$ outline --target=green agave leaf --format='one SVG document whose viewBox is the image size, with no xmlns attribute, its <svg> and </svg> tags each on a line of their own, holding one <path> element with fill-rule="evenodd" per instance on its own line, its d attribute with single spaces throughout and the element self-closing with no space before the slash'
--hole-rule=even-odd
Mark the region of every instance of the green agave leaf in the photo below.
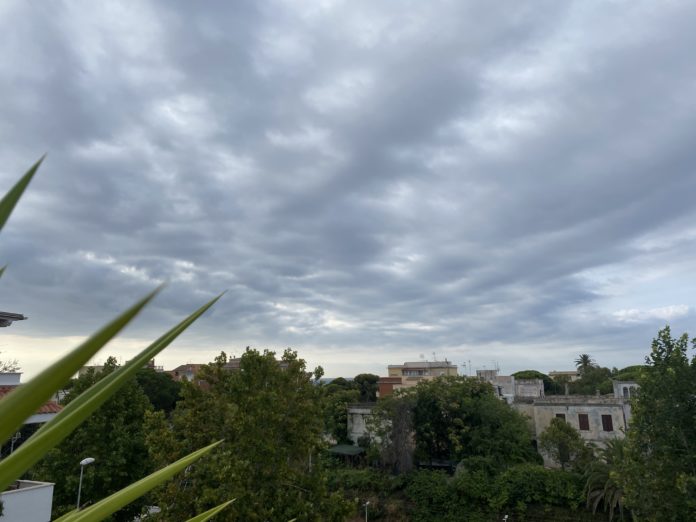
<svg viewBox="0 0 696 522">
<path fill-rule="evenodd" d="M 18 477 L 46 454 L 50 449 L 58 444 L 110 397 L 129 379 L 151 359 L 168 345 L 216 302 L 221 298 L 221 294 L 197 310 L 163 335 L 126 364 L 95 384 L 70 403 L 53 419 L 42 427 L 18 449 L 0 463 L 0 486 L 2 486 L 2 476 Z"/>
<path fill-rule="evenodd" d="M 53 522 L 65 522 L 70 521 L 72 517 L 78 513 L 78 509 L 74 509 L 69 512 L 56 519 L 53 520 Z"/>
<path fill-rule="evenodd" d="M 46 369 L 33 379 L 27 383 L 18 387 L 0 401 L 0 441 L 4 441 L 20 427 L 24 420 L 36 412 L 40 407 L 44 403 L 101 348 L 131 321 L 154 296 L 159 292 L 158 288 L 99 330 L 83 343 Z M 4 472 L 4 461 L 0 461 L 0 491 L 17 476 L 10 476 Z"/>
<path fill-rule="evenodd" d="M 76 512 L 72 512 L 60 518 L 56 522 L 93 522 L 100 521 L 167 480 L 197 460 L 220 444 L 222 440 L 194 452 L 136 482 L 83 510 Z"/>
<path fill-rule="evenodd" d="M 16 204 L 25 190 L 44 159 L 45 155 L 44 154 L 23 176 L 6 194 L 0 202 L 0 230 L 2 228 L 11 214 Z"/>
<path fill-rule="evenodd" d="M 209 510 L 194 517 L 186 521 L 188 522 L 205 522 L 223 510 L 229 505 L 234 502 L 235 502 L 236 498 L 226 502 Z"/>
</svg>

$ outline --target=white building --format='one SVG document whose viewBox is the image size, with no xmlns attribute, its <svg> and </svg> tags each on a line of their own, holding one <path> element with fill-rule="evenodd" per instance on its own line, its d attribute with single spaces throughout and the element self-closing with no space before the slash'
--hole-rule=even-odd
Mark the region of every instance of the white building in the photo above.
<svg viewBox="0 0 696 522">
<path fill-rule="evenodd" d="M 52 483 L 21 480 L 15 482 L 9 489 L 1 493 L 0 498 L 3 504 L 3 514 L 0 519 L 9 522 L 48 522 L 51 520 L 52 502 L 54 484 Z"/>
</svg>

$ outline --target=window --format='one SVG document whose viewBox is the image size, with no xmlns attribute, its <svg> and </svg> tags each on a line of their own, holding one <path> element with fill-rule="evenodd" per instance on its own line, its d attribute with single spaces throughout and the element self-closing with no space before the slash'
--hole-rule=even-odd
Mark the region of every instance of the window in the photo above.
<svg viewBox="0 0 696 522">
<path fill-rule="evenodd" d="M 555 416 L 557 418 L 561 418 L 564 422 L 566 418 L 565 414 L 561 413 L 557 413 Z"/>
<path fill-rule="evenodd" d="M 578 417 L 579 425 L 579 429 L 582 431 L 589 431 L 589 419 L 588 414 L 579 414 Z"/>
<path fill-rule="evenodd" d="M 602 425 L 603 431 L 610 432 L 614 431 L 613 430 L 613 423 L 612 416 L 610 415 L 602 415 L 601 417 L 602 421 Z"/>
<path fill-rule="evenodd" d="M 629 388 L 625 386 L 623 388 L 623 396 L 624 398 L 628 398 L 629 396 Z"/>
</svg>

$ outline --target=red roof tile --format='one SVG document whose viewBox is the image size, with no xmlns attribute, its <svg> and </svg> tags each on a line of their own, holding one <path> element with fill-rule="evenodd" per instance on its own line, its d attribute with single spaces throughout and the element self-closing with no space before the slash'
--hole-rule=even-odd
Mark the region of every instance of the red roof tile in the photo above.
<svg viewBox="0 0 696 522">
<path fill-rule="evenodd" d="M 53 401 L 49 401 L 42 405 L 36 413 L 39 414 L 44 414 L 59 413 L 63 409 L 60 405 Z M 0 385 L 0 399 L 11 392 L 17 386 Z"/>
</svg>

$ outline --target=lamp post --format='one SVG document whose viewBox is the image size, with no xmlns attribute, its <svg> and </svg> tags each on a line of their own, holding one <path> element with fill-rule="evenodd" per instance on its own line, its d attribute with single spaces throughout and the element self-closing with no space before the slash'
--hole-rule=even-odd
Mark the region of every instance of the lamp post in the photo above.
<svg viewBox="0 0 696 522">
<path fill-rule="evenodd" d="M 17 431 L 12 437 L 11 440 L 11 445 L 10 454 L 13 453 L 15 443 L 21 438 L 21 432 Z"/>
<path fill-rule="evenodd" d="M 80 461 L 80 475 L 78 492 L 77 501 L 77 510 L 81 509 L 80 508 L 81 490 L 83 477 L 84 467 L 91 464 L 95 462 L 94 458 L 89 457 Z"/>
<path fill-rule="evenodd" d="M 369 501 L 366 501 L 364 505 L 365 509 L 365 522 L 368 522 L 368 507 L 370 503 Z"/>
</svg>

